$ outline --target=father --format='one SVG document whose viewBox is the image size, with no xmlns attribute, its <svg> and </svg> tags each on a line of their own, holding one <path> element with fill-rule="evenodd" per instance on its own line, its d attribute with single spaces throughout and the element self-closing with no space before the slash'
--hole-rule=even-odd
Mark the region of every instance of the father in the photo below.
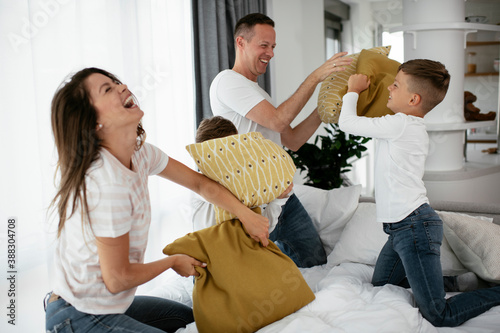
<svg viewBox="0 0 500 333">
<path fill-rule="evenodd" d="M 316 109 L 304 120 L 293 129 L 290 125 L 311 97 L 317 85 L 329 76 L 332 72 L 344 70 L 343 66 L 348 65 L 352 59 L 342 57 L 347 54 L 343 52 L 335 55 L 310 74 L 291 97 L 277 107 L 273 106 L 271 97 L 256 83 L 258 76 L 264 74 L 270 61 L 273 57 L 276 44 L 276 34 L 274 28 L 274 21 L 265 15 L 258 13 L 254 13 L 241 18 L 236 24 L 234 36 L 235 40 L 236 56 L 234 67 L 219 73 L 213 81 L 210 88 L 210 101 L 213 114 L 222 116 L 233 122 L 240 134 L 251 132 L 261 132 L 264 137 L 295 151 L 301 147 L 314 133 L 322 122 Z M 326 263 L 326 255 L 317 232 L 309 216 L 295 194 L 291 194 L 282 209 L 278 224 L 270 236 L 271 240 L 300 267 L 309 267 Z"/>
</svg>

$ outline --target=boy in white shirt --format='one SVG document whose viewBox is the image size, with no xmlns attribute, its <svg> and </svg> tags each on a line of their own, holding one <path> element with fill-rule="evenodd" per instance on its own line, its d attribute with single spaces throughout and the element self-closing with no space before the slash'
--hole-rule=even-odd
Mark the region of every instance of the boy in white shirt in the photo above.
<svg viewBox="0 0 500 333">
<path fill-rule="evenodd" d="M 374 286 L 392 284 L 411 288 L 417 305 L 424 318 L 436 326 L 457 326 L 497 305 L 500 305 L 500 286 L 463 293 L 446 300 L 440 260 L 440 250 L 443 234 L 442 220 L 430 206 L 423 180 L 425 162 L 428 152 L 429 141 L 423 117 L 444 99 L 449 85 L 450 76 L 443 64 L 431 60 L 417 59 L 405 62 L 400 66 L 394 82 L 389 88 L 390 94 L 387 105 L 395 114 L 377 118 L 357 117 L 356 107 L 359 94 L 369 87 L 370 81 L 364 74 L 356 74 L 350 77 L 339 121 L 340 129 L 352 134 L 376 138 L 375 173 L 375 196 L 377 208 L 377 221 L 383 223 L 384 232 L 390 236 L 379 255 L 372 280 Z"/>
</svg>

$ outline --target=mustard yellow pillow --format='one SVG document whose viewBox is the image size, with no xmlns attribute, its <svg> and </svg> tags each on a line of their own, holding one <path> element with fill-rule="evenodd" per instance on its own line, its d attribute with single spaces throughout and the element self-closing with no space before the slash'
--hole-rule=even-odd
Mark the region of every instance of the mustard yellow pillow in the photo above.
<svg viewBox="0 0 500 333">
<path fill-rule="evenodd" d="M 394 114 L 387 106 L 389 94 L 388 87 L 393 83 L 399 67 L 400 63 L 394 60 L 390 59 L 385 55 L 367 50 L 361 50 L 358 60 L 356 71 L 359 74 L 366 74 L 370 79 L 370 86 L 360 94 L 357 106 L 357 113 L 359 116 L 374 117 L 378 117 L 390 114 Z"/>
<path fill-rule="evenodd" d="M 347 90 L 347 83 L 350 76 L 356 73 L 356 68 L 360 54 L 361 53 L 358 53 L 345 56 L 353 59 L 350 65 L 346 67 L 346 70 L 333 73 L 323 81 L 318 97 L 318 110 L 321 120 L 325 123 L 338 123 L 338 121 L 342 105 L 342 98 Z M 384 55 L 387 57 L 392 46 L 381 46 L 379 47 L 372 48 L 368 50 Z"/>
<path fill-rule="evenodd" d="M 296 168 L 290 156 L 284 149 L 273 142 L 264 138 L 260 132 L 251 132 L 205 141 L 205 142 L 188 145 L 186 148 L 195 161 L 202 173 L 211 179 L 218 182 L 228 189 L 244 204 L 248 207 L 252 207 L 268 203 L 284 192 L 292 182 Z M 232 214 L 215 206 L 216 222 L 220 223 L 236 217 Z"/>
<path fill-rule="evenodd" d="M 168 255 L 179 254 L 186 254 L 206 263 L 207 268 L 195 268 L 201 274 L 196 277 L 193 292 L 193 311 L 196 325 L 200 333 L 227 332 L 253 332 L 298 310 L 315 299 L 314 294 L 305 281 L 301 273 L 292 260 L 282 253 L 273 242 L 264 247 L 250 238 L 245 232 L 240 221 L 236 219 L 194 232 L 176 240 L 164 248 L 163 252 Z"/>
</svg>

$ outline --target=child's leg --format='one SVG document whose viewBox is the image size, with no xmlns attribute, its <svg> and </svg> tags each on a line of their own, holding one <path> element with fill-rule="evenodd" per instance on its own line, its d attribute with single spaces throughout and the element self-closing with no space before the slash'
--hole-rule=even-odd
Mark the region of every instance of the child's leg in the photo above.
<svg viewBox="0 0 500 333">
<path fill-rule="evenodd" d="M 440 249 L 443 233 L 442 222 L 439 217 L 429 205 L 424 204 L 402 221 L 390 225 L 390 231 L 393 236 L 393 248 L 399 254 L 406 272 L 407 278 L 415 298 L 418 307 L 423 316 L 435 326 L 457 326 L 470 319 L 486 311 L 496 305 L 500 305 L 500 287 L 480 290 L 463 293 L 446 300 L 445 295 L 440 258 Z"/>
<path fill-rule="evenodd" d="M 393 238 L 394 250 L 399 254 L 407 276 L 408 281 L 414 295 L 417 304 L 423 316 L 434 324 L 437 316 L 438 318 L 444 312 L 445 304 L 445 295 L 440 257 L 440 248 L 443 234 L 442 223 L 438 216 L 427 204 L 419 208 L 402 221 L 390 225 L 390 231 Z"/>
<path fill-rule="evenodd" d="M 375 286 L 382 286 L 386 284 L 391 284 L 400 286 L 405 288 L 409 288 L 409 284 L 406 275 L 402 262 L 399 256 L 392 246 L 392 239 L 390 236 L 389 239 L 381 250 L 376 263 L 372 280 L 372 284 Z M 446 292 L 457 292 L 470 291 L 478 289 L 480 283 L 476 275 L 472 272 L 468 272 L 457 276 L 444 276 L 443 278 L 444 288 Z M 384 223 L 384 230 L 391 227 Z"/>
<path fill-rule="evenodd" d="M 396 251 L 394 251 L 393 246 L 392 236 L 389 236 L 388 240 L 382 249 L 377 259 L 372 280 L 372 284 L 375 286 L 381 286 L 388 284 L 398 285 L 407 288 L 408 284 L 405 271 L 401 259 Z M 384 223 L 384 231 L 390 226 Z"/>
<path fill-rule="evenodd" d="M 269 238 L 288 256 L 295 262 L 298 267 L 311 267 L 317 265 L 325 264 L 327 259 L 321 240 L 309 215 L 294 193 L 282 208 L 282 212 L 278 219 L 278 223 Z"/>
</svg>

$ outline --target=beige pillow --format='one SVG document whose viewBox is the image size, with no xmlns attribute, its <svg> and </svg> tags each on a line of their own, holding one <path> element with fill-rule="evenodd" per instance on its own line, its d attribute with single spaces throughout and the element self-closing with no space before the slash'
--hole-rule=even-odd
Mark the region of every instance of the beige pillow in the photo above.
<svg viewBox="0 0 500 333">
<path fill-rule="evenodd" d="M 347 83 L 350 76 L 356 73 L 356 69 L 360 53 L 345 56 L 354 59 L 349 66 L 348 65 L 344 71 L 334 72 L 324 80 L 321 86 L 318 98 L 318 112 L 322 121 L 325 123 L 338 123 L 338 121 L 342 105 L 342 98 L 347 90 Z M 372 48 L 368 50 L 374 52 L 387 56 L 390 52 L 391 46 L 381 46 L 379 47 Z"/>
<path fill-rule="evenodd" d="M 218 182 L 229 190 L 244 204 L 248 207 L 254 207 L 270 202 L 283 193 L 293 181 L 296 168 L 289 154 L 281 147 L 270 140 L 266 139 L 258 131 L 236 135 L 210 140 L 200 143 L 188 145 L 186 148 L 193 158 L 202 173 L 213 180 Z M 216 222 L 220 223 L 237 217 L 215 206 Z"/>
<path fill-rule="evenodd" d="M 500 283 L 500 226 L 492 223 L 490 219 L 474 217 L 468 215 L 455 213 L 445 216 L 441 216 L 444 226 L 444 234 L 450 246 L 463 265 L 483 279 L 495 283 Z"/>
<path fill-rule="evenodd" d="M 166 255 L 179 254 L 186 254 L 206 263 L 207 268 L 195 268 L 201 275 L 196 277 L 193 292 L 193 311 L 196 325 L 200 333 L 227 332 L 253 332 L 298 310 L 316 298 L 294 262 L 281 252 L 277 246 L 271 242 L 265 248 L 246 234 L 239 220 L 233 220 L 188 234 L 165 247 L 163 251 Z"/>
</svg>

